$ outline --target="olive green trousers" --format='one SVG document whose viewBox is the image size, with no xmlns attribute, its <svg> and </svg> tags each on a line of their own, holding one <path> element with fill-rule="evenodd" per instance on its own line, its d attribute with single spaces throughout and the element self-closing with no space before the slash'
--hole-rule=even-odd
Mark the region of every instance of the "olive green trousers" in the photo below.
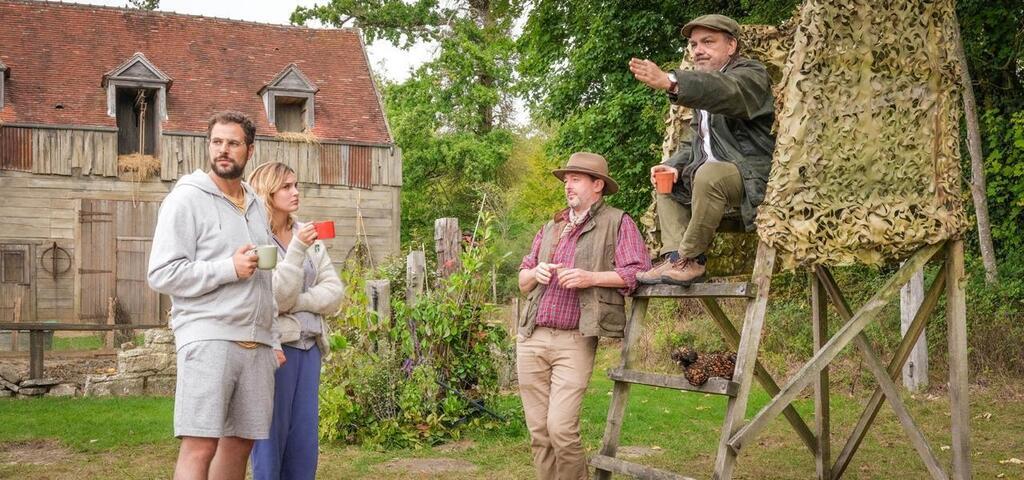
<svg viewBox="0 0 1024 480">
<path fill-rule="evenodd" d="M 742 178 L 738 169 L 732 162 L 712 161 L 703 164 L 695 173 L 692 186 L 691 205 L 687 206 L 675 200 L 668 194 L 656 194 L 656 205 L 662 243 L 661 254 L 677 251 L 681 258 L 693 258 L 705 252 L 710 246 L 723 216 L 730 208 L 739 208 L 744 192 Z"/>
</svg>

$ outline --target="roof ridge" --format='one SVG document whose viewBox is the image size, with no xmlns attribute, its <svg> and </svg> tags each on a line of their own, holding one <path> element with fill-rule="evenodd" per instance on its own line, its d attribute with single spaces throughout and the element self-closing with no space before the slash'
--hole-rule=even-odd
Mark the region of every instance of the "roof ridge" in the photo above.
<svg viewBox="0 0 1024 480">
<path fill-rule="evenodd" d="M 17 4 L 44 5 L 51 6 L 90 9 L 110 10 L 134 13 L 142 15 L 150 15 L 168 17 L 184 17 L 217 21 L 235 24 L 243 24 L 299 30 L 326 31 L 340 31 L 354 33 L 361 36 L 361 30 L 357 27 L 326 27 L 320 28 L 287 24 L 269 23 L 246 20 L 242 20 L 178 12 L 157 10 L 151 11 L 134 8 L 92 4 L 84 0 L 80 2 L 57 0 L 0 0 L 0 4 L 6 3 Z"/>
</svg>

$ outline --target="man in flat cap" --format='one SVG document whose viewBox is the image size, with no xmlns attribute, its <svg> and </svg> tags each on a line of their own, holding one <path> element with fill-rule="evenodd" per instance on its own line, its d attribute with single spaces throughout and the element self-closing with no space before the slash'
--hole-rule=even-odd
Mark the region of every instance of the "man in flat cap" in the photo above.
<svg viewBox="0 0 1024 480">
<path fill-rule="evenodd" d="M 666 91 L 672 103 L 694 109 L 691 125 L 694 134 L 680 146 L 677 153 L 662 163 L 651 168 L 651 182 L 656 172 L 667 171 L 673 173 L 674 183 L 671 194 L 657 194 L 657 211 L 662 238 L 661 261 L 651 270 L 637 276 L 639 283 L 670 283 L 684 286 L 704 280 L 706 253 L 725 212 L 738 209 L 745 231 L 753 231 L 756 208 L 763 200 L 775 142 L 771 129 L 774 119 L 774 103 L 771 80 L 764 64 L 740 56 L 739 25 L 731 18 L 721 15 L 704 15 L 689 22 L 682 29 L 695 70 L 676 70 L 665 72 L 649 60 L 631 59 L 629 68 L 637 79 L 653 88 Z"/>
<path fill-rule="evenodd" d="M 636 274 L 650 269 L 650 263 L 639 229 L 628 214 L 604 203 L 603 198 L 616 192 L 619 185 L 609 176 L 606 160 L 598 154 L 579 152 L 572 155 L 564 168 L 552 172 L 563 182 L 567 208 L 560 211 L 536 235 L 530 252 L 521 263 L 518 282 L 521 292 L 527 295 L 527 303 L 519 320 L 517 340 L 517 371 L 526 422 L 530 432 L 534 466 L 540 479 L 574 480 L 590 478 L 579 432 L 579 419 L 582 401 L 590 380 L 599 336 L 622 337 L 625 324 L 624 297 L 636 289 Z"/>
</svg>

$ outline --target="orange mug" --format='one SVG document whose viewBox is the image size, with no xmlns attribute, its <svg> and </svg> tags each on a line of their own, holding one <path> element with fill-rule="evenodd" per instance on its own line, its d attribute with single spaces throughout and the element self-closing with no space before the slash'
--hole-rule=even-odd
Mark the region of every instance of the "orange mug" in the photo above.
<svg viewBox="0 0 1024 480">
<path fill-rule="evenodd" d="M 671 193 L 673 185 L 673 172 L 669 171 L 659 171 L 654 173 L 657 193 L 666 194 Z"/>
<path fill-rule="evenodd" d="M 313 223 L 318 239 L 330 239 L 335 237 L 335 226 L 333 221 L 323 221 L 319 222 L 315 222 Z"/>
</svg>

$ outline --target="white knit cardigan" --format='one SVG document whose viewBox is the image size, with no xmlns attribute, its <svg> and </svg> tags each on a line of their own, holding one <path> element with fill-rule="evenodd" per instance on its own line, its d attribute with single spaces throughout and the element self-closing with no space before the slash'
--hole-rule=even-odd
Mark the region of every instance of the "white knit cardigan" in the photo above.
<svg viewBox="0 0 1024 480">
<path fill-rule="evenodd" d="M 291 312 L 305 311 L 318 314 L 322 317 L 336 313 L 343 299 L 344 287 L 327 253 L 325 245 L 319 241 L 315 241 L 312 246 L 306 245 L 295 234 L 288 246 L 283 262 L 278 263 L 273 272 L 273 289 L 279 312 L 275 319 L 275 333 L 282 344 L 299 340 L 301 331 L 300 322 Z M 316 271 L 316 281 L 306 292 L 302 292 L 304 281 L 304 272 L 303 263 L 308 255 Z M 321 319 L 321 333 L 316 340 L 323 356 L 330 352 L 327 340 L 329 333 L 327 322 Z"/>
</svg>

